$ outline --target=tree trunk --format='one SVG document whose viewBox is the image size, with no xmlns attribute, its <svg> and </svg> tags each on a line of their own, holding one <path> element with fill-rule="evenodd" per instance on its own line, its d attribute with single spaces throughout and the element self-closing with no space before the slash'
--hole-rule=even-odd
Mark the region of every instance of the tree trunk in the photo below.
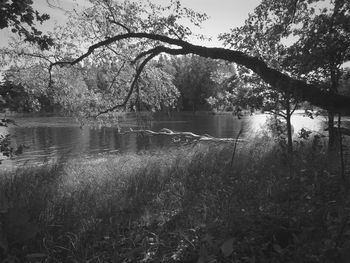
<svg viewBox="0 0 350 263">
<path fill-rule="evenodd" d="M 328 109 L 328 130 L 329 136 L 328 147 L 329 151 L 334 152 L 332 151 L 336 150 L 337 136 L 336 132 L 334 128 L 334 122 L 335 112 L 332 107 Z M 329 92 L 330 95 L 338 94 L 338 90 L 340 71 L 335 66 L 331 66 L 330 73 L 331 71 L 331 84 Z"/>
<path fill-rule="evenodd" d="M 334 151 L 336 147 L 336 134 L 334 128 L 334 117 L 335 115 L 333 111 L 329 110 L 328 113 L 328 135 L 329 133 L 328 147 L 329 151 Z"/>
<path fill-rule="evenodd" d="M 287 136 L 288 150 L 289 154 L 292 154 L 293 152 L 293 148 L 292 133 L 291 116 L 290 112 L 287 111 L 286 121 L 287 123 Z"/>
<path fill-rule="evenodd" d="M 288 151 L 289 155 L 292 155 L 293 151 L 292 131 L 291 118 L 292 114 L 291 107 L 291 103 L 290 105 L 291 100 L 289 95 L 285 101 L 286 102 L 285 104 L 286 112 L 285 116 L 287 128 L 287 141 Z"/>
<path fill-rule="evenodd" d="M 338 140 L 339 138 L 340 156 L 340 171 L 342 180 L 345 186 L 347 183 L 347 179 L 345 175 L 345 165 L 344 154 L 343 143 L 343 139 L 341 131 L 341 114 L 338 114 L 338 128 L 337 132 L 339 137 Z"/>
<path fill-rule="evenodd" d="M 294 162 L 293 149 L 292 132 L 291 117 L 290 104 L 288 103 L 289 106 L 286 107 L 286 114 L 285 116 L 287 128 L 287 143 L 288 159 L 289 173 L 291 178 L 295 177 L 294 176 Z"/>
</svg>

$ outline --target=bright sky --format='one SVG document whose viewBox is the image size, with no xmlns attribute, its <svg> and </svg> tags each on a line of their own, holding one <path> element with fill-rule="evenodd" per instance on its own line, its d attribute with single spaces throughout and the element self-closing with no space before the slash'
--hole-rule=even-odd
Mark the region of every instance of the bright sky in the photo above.
<svg viewBox="0 0 350 263">
<path fill-rule="evenodd" d="M 180 0 L 183 6 L 190 8 L 198 12 L 204 12 L 211 18 L 202 25 L 202 30 L 196 32 L 212 38 L 212 41 L 203 41 L 195 39 L 189 40 L 194 44 L 209 46 L 220 47 L 221 43 L 217 40 L 217 36 L 221 33 L 229 32 L 229 29 L 242 25 L 248 16 L 261 1 L 262 0 Z M 72 11 L 77 5 L 81 8 L 88 5 L 88 0 L 49 0 L 49 2 L 56 6 L 62 7 L 62 9 L 51 7 L 48 5 L 47 0 L 33 0 L 34 4 L 34 8 L 42 13 L 47 13 L 50 15 L 51 19 L 45 22 L 42 27 L 38 27 L 43 31 L 48 30 L 52 30 L 55 24 L 64 25 L 66 20 L 66 14 L 64 10 Z M 0 30 L 0 47 L 6 46 L 11 35 L 7 29 Z M 171 0 L 150 0 L 158 4 L 168 4 Z M 342 66 L 350 67 L 350 60 Z"/>
<path fill-rule="evenodd" d="M 182 5 L 193 9 L 196 11 L 205 13 L 211 18 L 203 24 L 203 28 L 199 33 L 213 38 L 211 42 L 204 41 L 206 42 L 193 41 L 194 44 L 198 44 L 210 46 L 222 46 L 216 38 L 219 33 L 229 32 L 230 28 L 243 25 L 244 21 L 248 17 L 248 13 L 253 11 L 254 8 L 259 4 L 261 0 L 182 0 Z M 64 24 L 66 19 L 65 12 L 59 9 L 50 7 L 45 0 L 33 0 L 34 4 L 34 8 L 43 13 L 44 12 L 49 14 L 51 18 L 50 20 L 45 22 L 42 30 L 49 30 L 53 28 L 55 23 Z M 50 3 L 54 4 L 63 8 L 66 10 L 72 10 L 77 3 L 79 6 L 86 5 L 87 0 L 50 0 Z M 0 30 L 0 46 L 6 46 L 10 33 L 6 30 Z M 154 2 L 160 4 L 169 2 L 169 0 L 151 0 Z"/>
<path fill-rule="evenodd" d="M 201 32 L 203 35 L 212 37 L 212 42 L 199 42 L 195 41 L 195 44 L 198 44 L 210 46 L 221 46 L 221 44 L 216 38 L 218 34 L 228 32 L 230 28 L 232 28 L 243 25 L 249 13 L 253 12 L 254 8 L 262 1 L 260 0 L 182 0 L 181 2 L 183 6 L 191 8 L 196 11 L 206 13 L 210 18 L 201 26 L 203 27 Z M 152 0 L 155 2 L 160 3 L 164 2 L 164 0 Z"/>
</svg>

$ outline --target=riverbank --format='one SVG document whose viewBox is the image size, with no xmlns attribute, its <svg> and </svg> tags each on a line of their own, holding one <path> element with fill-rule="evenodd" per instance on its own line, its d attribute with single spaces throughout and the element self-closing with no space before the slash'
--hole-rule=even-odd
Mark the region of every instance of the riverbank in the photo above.
<svg viewBox="0 0 350 263">
<path fill-rule="evenodd" d="M 148 129 L 157 132 L 165 128 L 175 131 L 184 132 L 192 132 L 199 135 L 207 134 L 219 138 L 235 138 L 242 129 L 241 138 L 243 139 L 247 136 L 253 136 L 258 133 L 262 133 L 266 128 L 266 124 L 269 119 L 270 115 L 258 114 L 251 116 L 247 115 L 240 118 L 229 113 L 221 115 L 192 115 L 192 113 L 177 113 L 170 116 L 162 114 L 154 114 L 153 117 L 147 113 L 128 113 L 119 117 L 108 123 L 95 123 L 91 126 L 83 125 L 73 118 L 65 117 L 37 117 L 14 118 L 17 124 L 6 127 L 0 127 L 0 132 L 11 134 L 11 141 L 14 148 L 23 145 L 27 146 L 24 153 L 10 160 L 5 160 L 0 170 L 5 166 L 10 167 L 16 167 L 31 164 L 47 162 L 51 162 L 62 157 L 70 159 L 79 156 L 95 157 L 96 155 L 117 153 L 135 152 L 157 148 L 169 147 L 169 145 L 185 143 L 181 140 L 174 142 L 163 136 L 143 136 L 139 134 L 126 133 L 131 131 Z M 324 133 L 325 119 L 321 117 L 311 119 L 295 113 L 292 118 L 292 122 L 295 138 L 301 129 Z M 347 124 L 345 118 L 343 124 Z"/>
<path fill-rule="evenodd" d="M 337 159 L 329 159 L 323 142 L 317 137 L 308 141 L 303 140 L 297 144 L 293 164 L 280 146 L 266 137 L 256 138 L 243 148 L 238 148 L 232 160 L 233 148 L 214 143 L 184 146 L 177 149 L 125 154 L 92 160 L 71 160 L 41 167 L 19 170 L 2 175 L 0 182 L 1 205 L 0 260 L 13 259 L 22 262 L 212 262 L 291 262 L 325 262 L 346 255 L 349 228 L 347 218 L 347 201 L 338 174 Z"/>
</svg>

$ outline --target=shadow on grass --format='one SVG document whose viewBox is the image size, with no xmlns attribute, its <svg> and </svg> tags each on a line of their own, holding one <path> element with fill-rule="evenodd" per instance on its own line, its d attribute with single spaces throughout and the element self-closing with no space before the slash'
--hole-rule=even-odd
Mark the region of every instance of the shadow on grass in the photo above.
<svg viewBox="0 0 350 263">
<path fill-rule="evenodd" d="M 289 158 L 284 149 L 264 135 L 238 147 L 233 165 L 231 167 L 232 145 L 225 145 L 205 143 L 139 154 L 126 154 L 91 160 L 72 160 L 56 165 L 49 165 L 38 168 L 27 168 L 5 174 L 0 181 L 1 204 L 0 259 L 6 262 L 310 262 L 347 262 L 340 260 L 348 255 L 348 216 L 346 192 L 340 183 L 333 164 L 329 163 L 322 141 L 312 140 L 297 143 L 293 161 L 293 177 L 289 170 Z"/>
</svg>

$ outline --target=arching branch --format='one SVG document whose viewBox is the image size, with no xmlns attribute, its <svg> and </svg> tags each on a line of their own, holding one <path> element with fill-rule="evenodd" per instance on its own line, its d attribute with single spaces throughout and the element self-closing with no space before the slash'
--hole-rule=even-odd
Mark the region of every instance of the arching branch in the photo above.
<svg viewBox="0 0 350 263">
<path fill-rule="evenodd" d="M 161 53 L 166 53 L 172 55 L 184 55 L 189 53 L 191 52 L 186 52 L 186 50 L 182 48 L 180 49 L 173 49 L 162 46 L 158 46 L 154 48 L 143 52 L 141 53 L 134 59 L 133 63 L 137 62 L 139 60 L 147 55 L 157 53 L 158 56 Z"/>
<path fill-rule="evenodd" d="M 161 46 L 158 46 L 154 48 L 144 52 L 137 56 L 133 62 L 135 63 L 135 62 L 148 55 L 144 61 L 139 66 L 136 71 L 136 74 L 131 85 L 127 95 L 124 99 L 123 103 L 114 106 L 103 111 L 101 111 L 95 116 L 97 117 L 103 114 L 114 111 L 116 109 L 125 107 L 131 96 L 139 78 L 143 70 L 147 63 L 155 57 L 164 52 L 173 55 L 184 54 L 185 51 L 182 49 L 173 49 Z"/>
<path fill-rule="evenodd" d="M 153 53 L 147 57 L 140 65 L 137 69 L 136 72 L 136 74 L 131 85 L 127 95 L 124 99 L 123 103 L 116 105 L 103 111 L 101 111 L 95 116 L 97 117 L 103 114 L 105 114 L 109 112 L 111 112 L 119 108 L 124 108 L 129 100 L 131 96 L 139 78 L 144 68 L 149 61 L 159 54 L 160 53 Z"/>
<path fill-rule="evenodd" d="M 350 113 L 350 97 L 337 94 L 331 94 L 322 90 L 318 85 L 309 84 L 304 81 L 295 79 L 277 70 L 270 67 L 263 61 L 255 57 L 250 56 L 242 52 L 223 48 L 213 48 L 190 44 L 190 43 L 180 39 L 176 39 L 161 35 L 146 33 L 128 33 L 115 36 L 99 42 L 91 46 L 88 51 L 72 61 L 62 61 L 51 64 L 50 69 L 54 66 L 73 65 L 78 63 L 93 53 L 97 49 L 118 41 L 128 39 L 147 39 L 162 43 L 179 47 L 181 49 L 174 49 L 161 46 L 157 47 L 152 50 L 146 51 L 140 54 L 137 58 L 141 58 L 149 54 L 152 54 L 143 62 L 148 61 L 156 55 L 158 49 L 162 49 L 164 53 L 173 54 L 195 54 L 204 57 L 214 59 L 220 59 L 239 64 L 246 67 L 254 72 L 258 75 L 266 82 L 270 84 L 275 89 L 290 94 L 295 98 L 303 101 L 307 101 L 316 106 L 326 109 L 333 109 L 337 112 L 346 114 Z"/>
</svg>

